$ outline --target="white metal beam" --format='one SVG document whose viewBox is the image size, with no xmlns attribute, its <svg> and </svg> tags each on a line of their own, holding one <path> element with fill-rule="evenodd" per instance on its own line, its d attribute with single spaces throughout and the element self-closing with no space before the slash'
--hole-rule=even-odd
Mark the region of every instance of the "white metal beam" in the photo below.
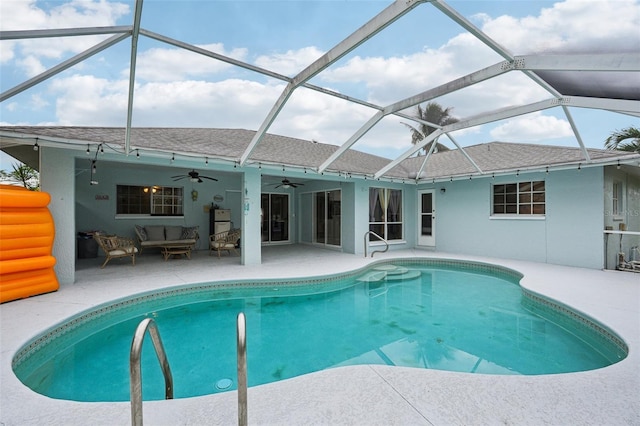
<svg viewBox="0 0 640 426">
<path fill-rule="evenodd" d="M 425 0 L 397 0 L 345 39 L 339 43 L 295 76 L 285 89 L 272 108 L 242 155 L 239 162 L 243 166 L 253 151 L 277 116 L 292 93 L 297 87 L 303 84 L 369 39 Z"/>
<path fill-rule="evenodd" d="M 131 26 L 109 26 L 107 27 L 92 27 L 76 28 L 54 29 L 25 30 L 9 31 L 0 31 L 0 40 L 15 40 L 41 38 L 63 37 L 76 36 L 101 35 L 123 33 L 131 33 Z"/>
<path fill-rule="evenodd" d="M 4 101 L 12 97 L 65 70 L 90 57 L 115 44 L 128 37 L 129 33 L 115 35 L 71 58 L 14 87 L 0 94 L 0 102 Z"/>
<path fill-rule="evenodd" d="M 454 144 L 467 159 L 472 165 L 480 174 L 484 174 L 483 170 L 481 169 L 473 159 L 459 144 L 449 133 L 445 133 L 445 134 Z"/>
<path fill-rule="evenodd" d="M 443 132 L 440 128 L 429 135 L 419 143 L 413 146 L 387 165 L 374 174 L 374 178 L 377 179 L 381 177 L 388 171 L 396 167 L 399 163 L 408 158 L 417 152 L 429 143 L 439 137 Z"/>
<path fill-rule="evenodd" d="M 125 135 L 125 154 L 128 155 L 130 151 L 130 143 L 132 119 L 133 104 L 135 81 L 136 65 L 138 45 L 138 40 L 140 29 L 140 25 L 142 12 L 143 0 L 136 0 L 134 14 L 134 19 L 132 32 L 131 49 L 130 70 L 129 77 L 128 104 Z"/>
<path fill-rule="evenodd" d="M 322 172 L 346 151 L 358 140 L 363 136 L 376 124 L 383 118 L 385 114 L 381 111 L 379 111 L 372 117 L 362 126 L 326 160 L 318 167 L 318 173 Z"/>
<path fill-rule="evenodd" d="M 563 99 L 565 99 L 564 105 L 569 106 L 606 110 L 614 112 L 624 113 L 637 116 L 640 112 L 640 101 L 615 99 L 570 96 Z"/>
<path fill-rule="evenodd" d="M 562 108 L 570 124 L 574 134 L 579 144 L 585 158 L 586 162 L 591 162 L 590 156 L 584 144 L 578 129 L 568 108 L 563 105 Z"/>
<path fill-rule="evenodd" d="M 640 71 L 640 55 L 620 54 L 564 54 L 562 55 L 532 55 L 516 56 L 516 62 L 522 62 L 521 69 L 536 71 L 633 71 Z"/>
</svg>

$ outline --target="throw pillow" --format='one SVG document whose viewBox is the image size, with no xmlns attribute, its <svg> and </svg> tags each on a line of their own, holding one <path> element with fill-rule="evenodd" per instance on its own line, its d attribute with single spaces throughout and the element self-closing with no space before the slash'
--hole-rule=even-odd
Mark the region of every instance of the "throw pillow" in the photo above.
<svg viewBox="0 0 640 426">
<path fill-rule="evenodd" d="M 182 231 L 182 227 L 180 226 L 165 226 L 166 240 L 169 241 L 173 241 L 181 239 Z"/>
<path fill-rule="evenodd" d="M 181 239 L 195 239 L 197 236 L 198 230 L 198 226 L 194 226 L 192 227 L 182 227 Z"/>
<path fill-rule="evenodd" d="M 161 225 L 157 226 L 145 226 L 145 228 L 148 238 L 148 240 L 153 241 L 165 241 L 165 227 Z"/>
<path fill-rule="evenodd" d="M 140 241 L 146 241 L 148 240 L 148 236 L 144 226 L 135 225 L 135 231 Z"/>
</svg>

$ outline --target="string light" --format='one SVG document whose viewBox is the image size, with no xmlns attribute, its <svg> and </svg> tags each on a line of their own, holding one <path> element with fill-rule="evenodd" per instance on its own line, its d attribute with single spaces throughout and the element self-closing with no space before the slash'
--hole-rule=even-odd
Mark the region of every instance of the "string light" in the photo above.
<svg viewBox="0 0 640 426">
<path fill-rule="evenodd" d="M 38 151 L 39 149 L 38 139 L 37 137 L 34 145 L 33 148 L 34 151 Z"/>
<path fill-rule="evenodd" d="M 139 158 L 140 158 L 139 150 L 137 148 L 136 153 L 136 157 Z"/>
<path fill-rule="evenodd" d="M 87 144 L 86 154 L 89 155 L 90 155 L 90 146 L 91 145 Z"/>
</svg>

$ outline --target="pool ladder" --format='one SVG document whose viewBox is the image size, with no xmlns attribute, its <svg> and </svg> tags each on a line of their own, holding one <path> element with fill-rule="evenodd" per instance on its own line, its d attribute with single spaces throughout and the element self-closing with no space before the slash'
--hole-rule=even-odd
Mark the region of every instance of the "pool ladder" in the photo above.
<svg viewBox="0 0 640 426">
<path fill-rule="evenodd" d="M 169 364 L 159 332 L 154 320 L 149 317 L 140 322 L 134 334 L 130 354 L 130 385 L 132 426 L 143 426 L 143 404 L 142 395 L 141 356 L 142 346 L 146 332 L 149 332 L 165 381 L 165 400 L 173 399 L 173 379 Z M 247 410 L 247 380 L 246 343 L 246 324 L 245 315 L 241 311 L 237 318 L 237 360 L 238 394 L 238 426 L 246 426 L 248 421 Z"/>
<path fill-rule="evenodd" d="M 389 245 L 387 241 L 382 237 L 373 231 L 368 230 L 364 235 L 364 256 L 366 259 L 367 255 L 367 251 L 368 245 L 367 236 L 372 235 L 377 238 L 381 241 L 385 243 L 385 249 L 383 250 L 376 250 L 371 252 L 371 256 L 372 258 L 375 253 L 383 253 L 389 250 Z"/>
</svg>

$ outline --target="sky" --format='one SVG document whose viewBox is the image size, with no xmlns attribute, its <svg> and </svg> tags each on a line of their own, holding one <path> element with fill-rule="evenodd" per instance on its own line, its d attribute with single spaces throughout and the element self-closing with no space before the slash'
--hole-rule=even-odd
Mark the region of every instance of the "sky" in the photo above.
<svg viewBox="0 0 640 426">
<path fill-rule="evenodd" d="M 280 1 L 144 0 L 141 28 L 288 76 L 295 75 L 387 7 L 390 1 Z M 430 4 L 421 4 L 309 81 L 315 84 L 383 107 L 458 77 L 500 62 L 501 58 Z M 206 127 L 258 129 L 286 85 L 283 81 L 168 45 L 141 35 L 139 39 L 132 124 L 136 127 Z M 639 52 L 640 40 L 640 0 L 490 1 L 451 1 L 447 3 L 510 52 L 519 55 L 536 53 L 587 52 L 614 45 L 623 50 Z M 130 37 L 59 74 L 0 103 L 0 125 L 126 126 Z M 377 111 L 301 87 L 295 91 L 268 131 L 274 133 L 341 146 Z M 0 4 L 1 31 L 132 25 L 134 1 L 78 0 L 3 0 Z M 6 91 L 102 41 L 108 35 L 0 41 L 0 90 Z M 493 141 L 579 146 L 562 109 L 556 108 L 451 133 L 456 143 L 463 147 Z M 550 94 L 522 74 L 509 73 L 490 81 L 481 83 L 434 100 L 461 119 L 486 111 L 548 99 Z M 352 148 L 393 159 L 412 146 L 406 119 L 388 115 L 361 139 Z M 640 124 L 638 118 L 602 111 L 573 108 L 569 109 L 586 147 L 600 148 L 613 131 Z M 444 136 L 439 141 L 453 149 L 456 145 Z M 403 111 L 413 116 L 416 107 Z"/>
</svg>

